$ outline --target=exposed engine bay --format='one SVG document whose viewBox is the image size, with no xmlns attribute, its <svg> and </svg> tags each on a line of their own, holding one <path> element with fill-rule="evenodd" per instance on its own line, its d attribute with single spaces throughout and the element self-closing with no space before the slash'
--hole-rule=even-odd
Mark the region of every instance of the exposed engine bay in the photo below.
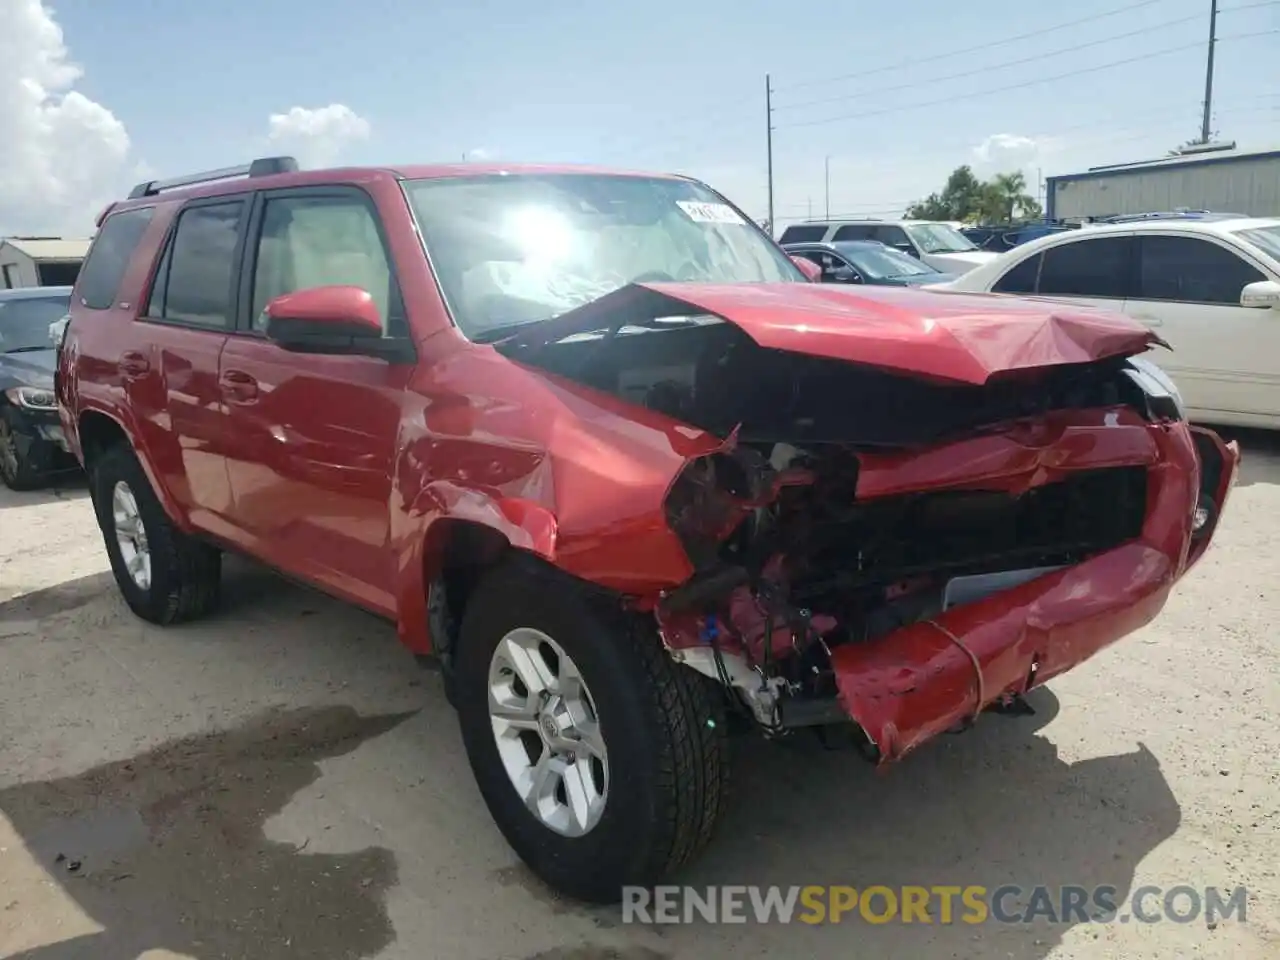
<svg viewBox="0 0 1280 960">
<path fill-rule="evenodd" d="M 1113 466 L 1007 483 L 860 496 L 859 482 L 869 460 L 1008 429 L 1011 422 L 1041 418 L 1054 411 L 1131 407 L 1150 420 L 1178 416 L 1177 410 L 1146 392 L 1125 357 L 997 375 L 981 386 L 935 381 L 834 360 L 762 349 L 731 324 L 687 321 L 681 325 L 573 337 L 517 358 L 725 437 L 738 431 L 729 450 L 693 461 L 676 481 L 667 499 L 667 519 L 696 569 L 693 578 L 661 599 L 654 614 L 673 655 L 738 692 L 750 715 L 767 733 L 845 723 L 830 666 L 832 651 L 843 644 L 863 644 L 944 611 L 1074 564 L 1139 536 L 1146 515 L 1148 475 L 1144 466 Z"/>
</svg>

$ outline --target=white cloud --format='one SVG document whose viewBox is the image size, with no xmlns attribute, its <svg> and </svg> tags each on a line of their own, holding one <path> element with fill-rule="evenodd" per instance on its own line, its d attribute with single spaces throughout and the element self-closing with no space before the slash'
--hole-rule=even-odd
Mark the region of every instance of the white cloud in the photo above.
<svg viewBox="0 0 1280 960">
<path fill-rule="evenodd" d="M 303 167 L 322 167 L 334 164 L 351 144 L 369 139 L 371 124 L 346 105 L 335 103 L 315 109 L 294 106 L 286 112 L 270 115 L 268 122 L 268 139 L 277 148 L 296 157 Z"/>
<path fill-rule="evenodd" d="M 1055 137 L 1037 137 L 1008 133 L 996 133 L 988 136 L 971 150 L 976 172 L 980 176 L 988 176 L 997 173 L 1019 171 L 1028 172 L 1043 164 L 1062 151 L 1062 143 Z"/>
<path fill-rule="evenodd" d="M 129 161 L 130 141 L 123 123 L 108 109 L 73 89 L 83 73 L 70 59 L 61 29 L 43 0 L 0 0 L 0 151 L 0 234 L 61 233 L 86 236 L 93 232 L 93 217 L 110 201 L 119 198 L 133 171 Z"/>
</svg>

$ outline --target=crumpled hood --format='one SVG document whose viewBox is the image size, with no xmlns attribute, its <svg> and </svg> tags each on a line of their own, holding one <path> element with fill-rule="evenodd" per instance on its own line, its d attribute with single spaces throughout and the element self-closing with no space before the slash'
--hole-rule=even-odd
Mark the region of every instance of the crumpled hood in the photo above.
<svg viewBox="0 0 1280 960">
<path fill-rule="evenodd" d="M 535 324 L 497 344 L 505 355 L 518 356 L 576 334 L 634 325 L 650 325 L 659 318 L 711 315 L 735 325 L 762 347 L 870 365 L 887 370 L 983 385 L 994 373 L 1098 360 L 1112 356 L 1135 355 L 1165 343 L 1147 327 L 1120 314 L 1043 300 L 1024 300 L 989 294 L 966 294 L 897 287 L 849 286 L 795 282 L 730 284 L 668 283 L 630 284 L 554 319 Z"/>
</svg>

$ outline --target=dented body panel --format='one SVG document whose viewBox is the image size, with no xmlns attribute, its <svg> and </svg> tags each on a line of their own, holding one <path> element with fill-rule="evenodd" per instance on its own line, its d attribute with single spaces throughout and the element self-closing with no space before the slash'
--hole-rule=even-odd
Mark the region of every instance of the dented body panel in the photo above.
<svg viewBox="0 0 1280 960">
<path fill-rule="evenodd" d="M 75 306 L 60 355 L 58 394 L 66 436 L 83 462 L 116 441 L 133 446 L 159 499 L 179 530 L 261 558 L 286 573 L 394 620 L 403 643 L 419 655 L 444 650 L 452 639 L 431 614 L 432 590 L 459 563 L 481 569 L 512 550 L 539 560 L 643 619 L 675 658 L 735 687 L 759 718 L 787 703 L 828 703 L 866 732 L 882 759 L 894 759 L 989 706 L 1069 669 L 1155 616 L 1175 581 L 1204 554 L 1234 478 L 1239 451 L 1182 420 L 1176 404 L 1126 377 L 1125 360 L 1162 344 L 1148 329 L 1123 316 L 1046 301 L 922 290 L 809 284 L 793 265 L 794 282 L 634 282 L 488 343 L 465 334 L 407 200 L 402 178 L 518 177 L 522 170 L 469 165 L 430 169 L 315 171 L 206 186 L 116 204 L 105 219 L 153 211 L 109 307 Z M 274 191 L 343 190 L 365 199 L 379 221 L 408 331 L 400 358 L 290 352 L 255 330 L 246 281 L 223 330 L 162 322 L 145 314 L 161 256 L 186 204 L 218 195 L 246 200 L 239 250 L 257 243 L 250 230 Z M 1055 572 L 944 610 L 949 582 L 964 576 L 1044 568 Z"/>
</svg>

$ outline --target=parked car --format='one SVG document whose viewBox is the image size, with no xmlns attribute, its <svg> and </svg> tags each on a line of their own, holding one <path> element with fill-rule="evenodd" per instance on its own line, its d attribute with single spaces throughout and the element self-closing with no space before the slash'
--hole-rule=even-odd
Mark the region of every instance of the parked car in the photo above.
<svg viewBox="0 0 1280 960">
<path fill-rule="evenodd" d="M 908 220 L 894 221 L 868 220 L 846 221 L 808 221 L 787 227 L 779 239 L 782 245 L 805 242 L 831 243 L 850 240 L 874 240 L 899 250 L 942 272 L 959 275 L 991 260 L 998 254 L 980 250 L 950 223 Z"/>
<path fill-rule="evenodd" d="M 1138 358 L 1157 338 L 1130 319 L 1018 300 L 811 283 L 768 235 L 710 187 L 682 177 L 487 164 L 299 171 L 289 158 L 266 158 L 234 171 L 143 184 L 106 212 L 75 291 L 56 383 L 67 438 L 86 467 L 111 569 L 127 605 L 155 624 L 195 619 L 216 605 L 222 550 L 238 551 L 393 621 L 408 648 L 439 666 L 482 797 L 504 837 L 540 878 L 576 898 L 616 902 L 624 884 L 655 884 L 706 844 L 727 803 L 727 736 L 744 728 L 772 738 L 817 728 L 886 763 L 990 710 L 1015 713 L 1025 692 L 1070 669 L 1157 615 L 1175 581 L 1205 554 L 1237 469 L 1238 449 L 1187 423 L 1159 370 Z"/>
<path fill-rule="evenodd" d="M 814 243 L 785 244 L 784 249 L 794 257 L 799 257 L 814 263 L 821 269 L 820 282 L 826 282 L 902 286 L 916 286 L 928 283 L 943 283 L 955 278 L 955 274 L 944 274 L 922 262 L 878 241 L 841 241 L 832 244 Z"/>
<path fill-rule="evenodd" d="M 1233 426 L 1280 427 L 1280 218 L 1152 217 L 1111 224 L 1094 224 L 1070 233 L 1046 237 L 1019 247 L 993 262 L 942 286 L 961 292 L 995 292 L 1059 298 L 1122 312 L 1154 329 L 1173 349 L 1162 364 L 1180 390 L 1192 419 Z"/>
<path fill-rule="evenodd" d="M 54 473 L 76 467 L 66 448 L 53 389 L 56 354 L 50 327 L 68 312 L 71 287 L 34 287 L 0 291 L 0 481 L 13 490 L 30 490 L 45 484 Z"/>
<path fill-rule="evenodd" d="M 1079 228 L 1079 224 L 1054 221 L 1034 221 L 1026 223 L 994 225 L 978 225 L 961 228 L 961 233 L 980 249 L 997 253 L 1003 252 L 1042 236 Z"/>
</svg>

